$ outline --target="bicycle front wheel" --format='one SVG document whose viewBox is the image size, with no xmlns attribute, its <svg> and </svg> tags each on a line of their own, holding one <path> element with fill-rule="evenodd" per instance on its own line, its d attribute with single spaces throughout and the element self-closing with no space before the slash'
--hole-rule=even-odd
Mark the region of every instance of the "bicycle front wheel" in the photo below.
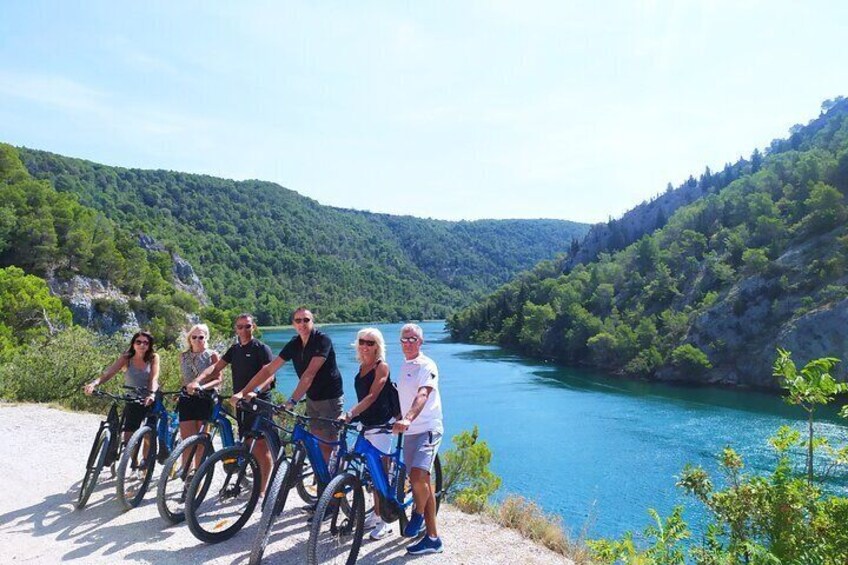
<svg viewBox="0 0 848 565">
<path fill-rule="evenodd" d="M 117 469 L 116 488 L 118 499 L 126 511 L 139 505 L 145 494 L 152 478 L 156 460 L 156 434 L 154 429 L 144 424 L 131 437 L 124 450 Z"/>
<path fill-rule="evenodd" d="M 85 475 L 82 481 L 76 505 L 77 509 L 82 509 L 86 504 L 93 490 L 105 462 L 107 455 L 111 437 L 111 431 L 107 428 L 101 427 L 95 437 L 87 462 Z"/>
<path fill-rule="evenodd" d="M 199 457 L 201 464 L 214 450 L 211 440 L 207 434 L 198 434 L 187 438 L 179 443 L 164 464 L 157 488 L 157 504 L 160 515 L 170 523 L 179 523 L 185 519 L 185 502 L 190 481 L 195 471 L 194 460 Z"/>
<path fill-rule="evenodd" d="M 233 446 L 216 452 L 206 459 L 201 465 L 190 483 L 186 496 L 185 517 L 190 530 L 198 539 L 207 543 L 217 543 L 230 538 L 242 528 L 249 519 L 257 503 L 261 487 L 261 477 L 258 463 L 254 455 L 243 446 Z"/>
<path fill-rule="evenodd" d="M 271 529 L 275 520 L 282 512 L 285 506 L 288 495 L 296 476 L 295 467 L 284 458 L 280 458 L 273 483 L 266 492 L 265 503 L 259 523 L 256 537 L 251 552 L 249 561 L 250 565 L 256 565 L 260 563 L 270 538 Z"/>
<path fill-rule="evenodd" d="M 316 565 L 324 563 L 355 564 L 362 541 L 364 526 L 364 496 L 362 484 L 357 476 L 351 473 L 345 473 L 334 478 L 327 486 L 319 499 L 313 519 L 307 549 L 307 561 L 309 565 Z"/>
</svg>

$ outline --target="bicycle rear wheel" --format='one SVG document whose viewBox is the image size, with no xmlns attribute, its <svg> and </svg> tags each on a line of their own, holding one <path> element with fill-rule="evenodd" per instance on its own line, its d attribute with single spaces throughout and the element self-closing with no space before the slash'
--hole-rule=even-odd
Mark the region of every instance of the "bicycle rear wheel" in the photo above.
<svg viewBox="0 0 848 565">
<path fill-rule="evenodd" d="M 124 450 L 117 469 L 116 486 L 118 500 L 126 510 L 136 507 L 142 500 L 148 488 L 153 475 L 156 459 L 156 434 L 154 429 L 144 424 L 131 437 Z"/>
<path fill-rule="evenodd" d="M 165 463 L 161 472 L 157 488 L 157 504 L 160 515 L 170 523 L 179 523 L 185 519 L 185 502 L 190 481 L 196 468 L 194 466 L 194 461 L 197 455 L 201 458 L 201 463 L 213 453 L 214 449 L 212 442 L 208 434 L 198 434 L 187 438 L 178 444 Z M 203 492 L 201 498 L 205 496 Z"/>
<path fill-rule="evenodd" d="M 261 487 L 259 465 L 254 455 L 243 446 L 234 446 L 215 452 L 202 463 L 189 486 L 186 499 L 185 513 L 186 521 L 193 535 L 205 543 L 217 543 L 230 538 L 241 529 L 250 517 L 257 503 Z"/>
<path fill-rule="evenodd" d="M 304 502 L 310 505 L 316 504 L 320 493 L 317 474 L 314 471 L 308 459 L 305 459 L 298 470 L 295 486 L 299 496 Z"/>
<path fill-rule="evenodd" d="M 400 531 L 403 532 L 414 508 L 414 500 L 411 483 L 404 469 L 398 480 L 398 499 L 402 501 L 404 510 L 399 516 L 400 526 Z M 433 470 L 430 474 L 430 481 L 431 487 L 436 499 L 436 513 L 438 513 L 441 503 L 443 487 L 442 466 L 438 454 L 436 454 L 433 465 Z M 400 486 L 403 486 L 402 493 Z"/>
<path fill-rule="evenodd" d="M 355 564 L 362 541 L 364 526 L 364 497 L 362 484 L 357 476 L 351 473 L 345 473 L 334 478 L 327 486 L 320 497 L 312 523 L 307 549 L 307 561 L 309 565 L 315 565 L 325 563 L 343 563 L 350 565 Z"/>
<path fill-rule="evenodd" d="M 111 431 L 107 428 L 101 426 L 96 435 L 87 462 L 85 475 L 82 481 L 76 507 L 80 509 L 84 508 L 95 486 L 106 459 L 111 437 Z"/>
</svg>

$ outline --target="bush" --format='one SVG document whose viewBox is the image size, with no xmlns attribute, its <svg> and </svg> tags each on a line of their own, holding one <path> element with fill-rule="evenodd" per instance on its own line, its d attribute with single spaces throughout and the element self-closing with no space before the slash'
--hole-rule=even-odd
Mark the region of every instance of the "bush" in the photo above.
<svg viewBox="0 0 848 565">
<path fill-rule="evenodd" d="M 672 366 L 684 373 L 689 373 L 693 375 L 699 375 L 712 368 L 712 366 L 706 354 L 696 347 L 690 344 L 685 344 L 674 349 L 671 354 L 671 362 Z"/>
<path fill-rule="evenodd" d="M 465 430 L 452 438 L 454 447 L 443 454 L 443 486 L 444 496 L 466 512 L 479 512 L 487 506 L 489 497 L 500 487 L 501 479 L 489 470 L 492 454 L 485 441 L 478 441 L 478 429 L 476 425 L 471 432 Z"/>
<path fill-rule="evenodd" d="M 491 509 L 490 514 L 500 525 L 516 530 L 525 537 L 537 542 L 558 553 L 569 556 L 572 560 L 579 563 L 588 562 L 588 557 L 586 549 L 581 543 L 572 541 L 563 529 L 561 517 L 545 513 L 536 503 L 527 500 L 522 497 L 513 495 L 506 498 L 502 503 Z"/>
<path fill-rule="evenodd" d="M 116 359 L 118 354 L 123 350 L 123 344 L 112 338 L 105 338 L 78 326 L 74 326 L 61 331 L 42 342 L 33 343 L 18 350 L 7 362 L 0 365 L 0 397 L 13 401 L 38 402 L 58 402 L 69 408 L 90 410 L 101 405 L 103 401 L 84 396 L 81 391 L 82 385 L 92 379 Z M 106 385 L 112 391 L 120 388 L 120 379 L 114 379 Z"/>
</svg>

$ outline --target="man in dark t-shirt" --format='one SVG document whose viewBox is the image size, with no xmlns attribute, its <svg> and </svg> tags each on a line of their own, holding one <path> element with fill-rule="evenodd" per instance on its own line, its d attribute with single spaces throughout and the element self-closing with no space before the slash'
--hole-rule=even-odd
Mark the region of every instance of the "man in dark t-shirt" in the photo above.
<svg viewBox="0 0 848 565">
<path fill-rule="evenodd" d="M 336 363 L 336 358 L 332 342 L 329 337 L 314 327 L 314 318 L 311 311 L 303 307 L 297 309 L 292 316 L 292 321 L 297 334 L 283 348 L 277 357 L 257 374 L 248 385 L 247 390 L 252 386 L 266 387 L 277 371 L 289 360 L 293 363 L 299 382 L 286 405 L 291 410 L 300 398 L 306 397 L 307 415 L 335 420 L 341 416 L 344 402 L 343 395 L 342 378 Z M 338 438 L 336 430 L 331 424 L 314 420 L 310 424 L 310 432 L 327 441 L 336 441 Z M 328 460 L 332 447 L 322 443 L 321 448 L 326 461 Z"/>
<path fill-rule="evenodd" d="M 269 347 L 253 337 L 254 320 L 251 314 L 240 314 L 235 321 L 235 328 L 238 339 L 215 364 L 207 368 L 191 383 L 186 387 L 189 393 L 193 393 L 195 389 L 211 388 L 221 382 L 220 372 L 227 366 L 231 364 L 234 395 L 230 401 L 235 405 L 245 395 L 244 391 L 254 376 L 261 371 L 264 366 L 271 362 L 273 355 Z M 269 477 L 273 462 L 264 438 L 257 442 L 254 452 L 260 465 L 262 476 L 263 493 Z M 236 409 L 239 434 L 241 438 L 252 429 L 256 417 L 255 413 Z M 247 389 L 255 395 L 265 399 L 269 396 L 269 390 L 274 387 L 273 379 L 262 387 Z"/>
</svg>

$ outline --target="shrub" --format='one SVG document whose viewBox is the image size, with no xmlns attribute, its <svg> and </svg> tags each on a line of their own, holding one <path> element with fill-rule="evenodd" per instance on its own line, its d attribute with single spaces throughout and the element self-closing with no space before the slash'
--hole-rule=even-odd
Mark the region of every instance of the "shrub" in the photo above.
<svg viewBox="0 0 848 565">
<path fill-rule="evenodd" d="M 452 438 L 454 447 L 443 454 L 443 486 L 444 496 L 466 512 L 479 512 L 486 507 L 489 498 L 500 486 L 502 480 L 489 469 L 492 454 L 486 442 L 478 440 L 478 429 L 476 425 L 471 432 L 465 430 Z"/>
<path fill-rule="evenodd" d="M 699 375 L 712 368 L 712 366 L 706 354 L 696 347 L 690 344 L 685 344 L 673 350 L 671 354 L 671 364 L 676 368 L 682 372 Z"/>
</svg>

